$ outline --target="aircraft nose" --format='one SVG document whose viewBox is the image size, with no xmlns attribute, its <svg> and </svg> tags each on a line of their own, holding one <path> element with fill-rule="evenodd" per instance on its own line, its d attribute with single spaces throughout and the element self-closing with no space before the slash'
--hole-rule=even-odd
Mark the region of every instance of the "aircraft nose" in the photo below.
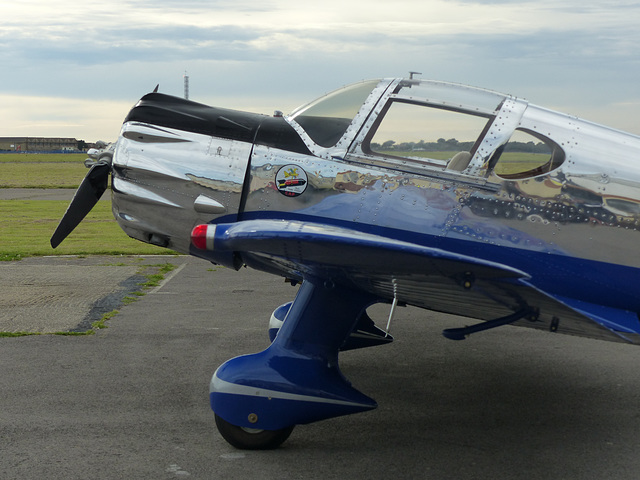
<svg viewBox="0 0 640 480">
<path fill-rule="evenodd" d="M 120 227 L 131 237 L 183 253 L 191 253 L 190 232 L 194 225 L 209 223 L 222 216 L 233 220 L 239 211 L 252 144 L 208 136 L 198 133 L 133 122 L 123 124 L 114 161 L 113 190 L 113 210 Z"/>
</svg>

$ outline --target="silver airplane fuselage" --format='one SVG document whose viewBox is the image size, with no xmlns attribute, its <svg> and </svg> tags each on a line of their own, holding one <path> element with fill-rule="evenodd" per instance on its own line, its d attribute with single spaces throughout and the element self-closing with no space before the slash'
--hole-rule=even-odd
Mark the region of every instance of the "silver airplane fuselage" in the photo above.
<svg viewBox="0 0 640 480">
<path fill-rule="evenodd" d="M 391 303 L 389 323 L 401 303 L 482 320 L 468 327 L 444 329 L 443 336 L 455 340 L 507 324 L 640 345 L 640 258 L 636 253 L 640 224 L 640 138 L 537 106 L 517 98 L 482 89 L 410 78 L 366 81 L 336 90 L 286 116 L 267 116 L 216 108 L 157 93 L 144 96 L 126 118 L 116 145 L 96 152 L 90 169 L 50 240 L 54 248 L 74 230 L 106 190 L 111 174 L 113 213 L 122 229 L 133 238 L 237 269 L 244 265 L 301 283 L 294 300 L 275 309 L 270 320 L 271 345 L 262 352 L 230 359 L 215 370 L 210 385 L 210 401 L 220 434 L 238 448 L 274 448 L 286 440 L 295 425 L 375 409 L 375 401 L 352 387 L 339 370 L 338 351 L 387 344 L 394 339 L 367 315 L 367 307 L 380 302 Z"/>
<path fill-rule="evenodd" d="M 529 274 L 531 285 L 574 307 L 605 317 L 614 312 L 612 323 L 629 333 L 638 333 L 640 258 L 636 253 L 640 214 L 640 138 L 530 104 L 522 99 L 448 83 L 397 79 L 361 83 L 327 95 L 286 117 L 271 117 L 218 109 L 159 94 L 147 95 L 132 109 L 123 126 L 113 159 L 113 210 L 118 223 L 131 237 L 237 268 L 243 264 L 291 278 L 303 279 L 299 268 L 284 262 L 271 262 L 259 256 L 196 250 L 191 243 L 190 232 L 197 225 L 264 219 L 296 220 L 329 224 L 509 265 Z M 384 150 L 374 136 L 395 106 L 463 115 L 481 119 L 484 125 L 470 147 L 448 159 L 430 158 L 429 152 Z M 496 313 L 472 302 L 430 294 L 429 289 L 407 280 L 402 285 L 371 281 L 371 288 L 379 297 L 483 319 L 492 318 Z M 518 165 L 517 159 L 505 167 L 509 143 L 517 131 L 548 147 L 543 161 Z M 439 124 L 426 125 L 438 135 Z"/>
</svg>

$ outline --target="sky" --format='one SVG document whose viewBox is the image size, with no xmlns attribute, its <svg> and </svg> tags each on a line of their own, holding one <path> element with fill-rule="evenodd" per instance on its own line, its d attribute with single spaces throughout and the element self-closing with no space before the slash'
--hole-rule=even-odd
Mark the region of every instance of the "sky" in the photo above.
<svg viewBox="0 0 640 480">
<path fill-rule="evenodd" d="M 448 81 L 486 88 L 524 98 L 533 103 L 640 135 L 640 1 L 549 0 L 521 1 L 497 0 L 312 0 L 83 0 L 24 0 L 0 3 L 0 136 L 50 136 L 73 137 L 90 142 L 115 140 L 128 110 L 159 83 L 159 92 L 183 97 L 183 75 L 190 75 L 190 100 L 221 107 L 270 114 L 275 110 L 287 112 L 327 92 L 364 79 L 407 76 L 409 71 L 422 72 L 421 78 Z"/>
</svg>

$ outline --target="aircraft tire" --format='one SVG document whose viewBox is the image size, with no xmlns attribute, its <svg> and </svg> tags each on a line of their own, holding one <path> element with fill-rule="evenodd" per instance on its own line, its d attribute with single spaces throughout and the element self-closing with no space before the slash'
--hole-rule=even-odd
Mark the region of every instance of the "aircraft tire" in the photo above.
<svg viewBox="0 0 640 480">
<path fill-rule="evenodd" d="M 223 438 L 230 444 L 238 449 L 251 450 L 264 450 L 275 449 L 288 439 L 295 426 L 292 426 L 277 430 L 266 430 L 248 429 L 231 424 L 215 414 L 216 425 Z"/>
</svg>

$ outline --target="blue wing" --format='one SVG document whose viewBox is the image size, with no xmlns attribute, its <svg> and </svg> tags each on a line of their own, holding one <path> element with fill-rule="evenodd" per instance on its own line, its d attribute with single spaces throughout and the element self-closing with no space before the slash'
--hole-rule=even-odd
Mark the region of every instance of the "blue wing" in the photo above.
<svg viewBox="0 0 640 480">
<path fill-rule="evenodd" d="M 233 252 L 241 256 L 243 263 L 251 267 L 299 280 L 313 277 L 376 294 L 383 302 L 392 300 L 427 309 L 484 320 L 491 320 L 525 310 L 536 313 L 513 324 L 592 338 L 623 342 L 639 343 L 636 333 L 616 331 L 616 322 L 608 322 L 588 308 L 578 308 L 567 299 L 553 297 L 530 283 L 527 273 L 499 263 L 335 226 L 307 222 L 275 220 L 251 220 L 236 223 L 200 226 L 199 239 L 201 248 L 216 252 Z"/>
</svg>

